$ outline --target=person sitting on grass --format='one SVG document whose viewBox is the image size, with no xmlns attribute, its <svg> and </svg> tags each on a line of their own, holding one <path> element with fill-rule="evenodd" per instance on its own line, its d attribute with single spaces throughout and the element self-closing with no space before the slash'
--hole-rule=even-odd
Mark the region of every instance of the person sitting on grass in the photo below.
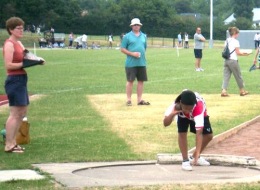
<svg viewBox="0 0 260 190">
<path fill-rule="evenodd" d="M 206 160 L 200 156 L 201 153 L 212 139 L 213 137 L 213 133 L 209 119 L 209 117 L 207 113 L 206 104 L 203 98 L 196 92 L 188 90 L 184 90 L 168 108 L 165 113 L 165 117 L 164 118 L 163 123 L 165 127 L 169 126 L 174 120 L 175 116 L 177 116 L 178 138 L 179 147 L 183 158 L 182 167 L 183 170 L 189 171 L 193 170 L 191 165 L 205 166 L 209 166 L 211 164 Z M 190 126 L 190 132 L 196 134 L 196 148 L 192 156 L 188 157 L 188 152 L 187 133 Z"/>
</svg>

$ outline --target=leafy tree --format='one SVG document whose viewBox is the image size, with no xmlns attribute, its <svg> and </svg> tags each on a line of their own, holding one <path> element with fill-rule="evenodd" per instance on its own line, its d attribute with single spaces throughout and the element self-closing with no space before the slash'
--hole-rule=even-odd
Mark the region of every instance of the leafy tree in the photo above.
<svg viewBox="0 0 260 190">
<path fill-rule="evenodd" d="M 144 25 L 143 29 L 148 33 L 159 36 L 163 35 L 164 36 L 169 36 L 171 33 L 172 27 L 175 27 L 171 24 L 175 14 L 174 9 L 173 9 L 166 3 L 162 0 L 154 0 L 148 1 L 142 0 L 143 3 L 142 3 L 138 9 L 138 11 L 134 12 L 133 11 L 131 15 L 129 15 L 128 20 L 132 19 L 134 17 L 140 17 L 140 18 L 144 24 Z M 132 7 L 129 7 L 129 11 L 131 11 Z M 129 0 L 125 0 L 126 3 L 130 1 Z M 133 1 L 135 4 L 135 0 L 130 0 Z"/>
<path fill-rule="evenodd" d="M 237 17 L 235 22 L 234 22 L 236 27 L 237 27 L 242 30 L 247 30 L 252 28 L 252 20 L 250 20 L 244 17 Z"/>
<path fill-rule="evenodd" d="M 255 9 L 256 8 L 260 8 L 260 1 L 258 0 L 254 0 Z"/>
<path fill-rule="evenodd" d="M 0 22 L 2 27 L 5 27 L 5 21 L 12 16 L 15 15 L 16 10 L 15 3 L 14 1 L 7 0 L 3 0 L 1 1 L 0 12 L 0 18 L 1 22 Z"/>
<path fill-rule="evenodd" d="M 194 11 L 194 12 L 203 14 L 208 15 L 210 14 L 210 0 L 193 0 L 190 2 L 192 2 L 191 6 Z"/>
<path fill-rule="evenodd" d="M 48 28 L 53 25 L 61 22 L 64 23 L 73 20 L 73 17 L 79 17 L 80 13 L 80 8 L 78 4 L 77 0 L 22 0 L 24 1 L 18 0 L 1 0 L 2 5 L 0 9 L 1 26 L 4 27 L 5 20 L 12 16 L 16 16 L 20 17 L 24 20 L 27 25 L 33 25 L 37 26 L 40 24 L 44 25 Z"/>
<path fill-rule="evenodd" d="M 252 21 L 253 16 L 253 12 L 252 11 L 254 7 L 254 3 L 253 0 L 233 0 L 234 4 L 233 5 L 234 16 L 235 18 L 242 17 L 246 18 L 247 19 Z"/>
<path fill-rule="evenodd" d="M 89 34 L 101 35 L 113 33 L 115 35 L 128 32 L 130 29 L 129 25 L 132 18 L 136 17 L 140 18 L 143 24 L 142 31 L 151 36 L 176 37 L 179 32 L 188 32 L 191 36 L 195 32 L 195 28 L 200 25 L 203 29 L 203 33 L 206 37 L 209 36 L 209 24 L 210 0 L 134 0 L 1 0 L 0 13 L 0 27 L 4 28 L 6 19 L 12 16 L 19 16 L 25 21 L 26 25 L 41 25 L 45 27 L 43 30 L 49 30 L 52 25 L 56 32 L 63 32 L 67 33 L 72 32 L 80 34 L 84 33 Z M 214 6 L 214 36 L 221 38 L 222 32 L 226 30 L 223 21 L 228 16 L 233 13 L 232 6 L 248 6 L 245 4 L 252 2 L 254 5 L 259 6 L 259 0 L 213 0 Z M 253 7 L 245 11 L 245 7 L 238 10 L 239 7 L 234 7 L 239 12 L 235 12 L 238 16 L 248 18 L 250 15 L 244 13 L 251 13 Z M 191 16 L 181 16 L 176 13 L 182 13 L 187 12 L 199 13 L 201 16 L 198 20 Z M 237 19 L 237 25 L 239 22 L 246 23 L 244 19 Z M 248 26 L 246 24 L 242 26 Z"/>
<path fill-rule="evenodd" d="M 177 13 L 193 13 L 194 11 L 191 7 L 191 2 L 188 0 L 177 0 L 175 3 L 175 9 Z"/>
<path fill-rule="evenodd" d="M 81 9 L 77 1 L 78 0 L 55 0 L 55 4 L 52 3 L 53 0 L 47 0 L 50 1 L 47 7 L 48 12 L 46 13 L 47 17 L 45 17 L 45 23 L 48 28 L 47 28 L 48 30 L 51 26 L 55 27 L 57 32 L 71 32 L 71 31 L 74 26 L 75 20 L 78 20 L 81 16 Z"/>
<path fill-rule="evenodd" d="M 89 13 L 84 19 L 88 20 L 88 26 L 92 30 L 88 30 L 90 34 L 99 32 L 107 34 L 112 33 L 119 34 L 127 32 L 130 30 L 129 25 L 132 18 L 138 17 L 144 25 L 142 29 L 145 33 L 156 35 L 165 35 L 170 33 L 171 21 L 175 13 L 173 9 L 163 0 L 152 0 L 148 1 L 144 0 L 139 0 L 138 3 L 134 0 L 122 0 L 118 1 L 114 0 L 107 1 L 103 2 L 102 6 L 98 9 L 93 8 L 89 10 Z M 97 24 L 100 28 L 98 29 L 95 27 Z"/>
<path fill-rule="evenodd" d="M 232 6 L 233 8 L 232 1 L 230 0 L 214 0 L 213 3 L 214 8 L 213 13 L 215 18 L 216 16 L 217 20 L 221 21 L 221 20 L 223 21 L 227 18 L 232 14 L 233 14 L 233 11 Z"/>
<path fill-rule="evenodd" d="M 252 11 L 254 7 L 254 1 L 252 0 L 233 0 L 234 4 L 234 9 L 233 7 L 234 13 L 234 17 L 236 18 L 236 22 L 235 23 L 238 28 L 243 29 L 250 29 L 252 26 L 253 13 Z"/>
</svg>

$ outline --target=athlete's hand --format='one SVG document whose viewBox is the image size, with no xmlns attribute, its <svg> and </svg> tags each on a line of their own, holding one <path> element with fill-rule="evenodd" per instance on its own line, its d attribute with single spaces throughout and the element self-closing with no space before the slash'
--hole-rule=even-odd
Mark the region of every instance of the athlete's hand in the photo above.
<svg viewBox="0 0 260 190">
<path fill-rule="evenodd" d="M 199 158 L 199 154 L 195 153 L 193 156 L 193 160 L 192 165 L 194 165 L 194 166 L 199 164 L 197 163 Z"/>
</svg>

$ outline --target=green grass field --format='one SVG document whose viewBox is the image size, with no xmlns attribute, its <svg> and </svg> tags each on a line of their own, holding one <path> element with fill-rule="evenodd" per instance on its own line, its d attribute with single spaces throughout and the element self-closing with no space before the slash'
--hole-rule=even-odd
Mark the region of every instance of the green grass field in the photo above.
<svg viewBox="0 0 260 190">
<path fill-rule="evenodd" d="M 44 95 L 39 99 L 31 101 L 28 112 L 28 118 L 31 124 L 31 143 L 25 146 L 27 151 L 21 155 L 0 153 L 0 169 L 19 169 L 32 168 L 32 163 L 109 161 L 122 160 L 143 160 L 154 159 L 159 151 L 175 153 L 179 151 L 176 136 L 175 126 L 164 130 L 162 123 L 164 111 L 181 91 L 187 88 L 208 96 L 220 96 L 222 80 L 223 61 L 220 55 L 222 49 L 204 49 L 203 54 L 202 67 L 206 70 L 202 72 L 194 72 L 194 62 L 193 49 L 180 49 L 179 58 L 174 48 L 152 48 L 147 50 L 148 75 L 149 81 L 145 83 L 144 99 L 150 100 L 145 97 L 152 97 L 151 106 L 142 108 L 141 126 L 139 130 L 148 148 L 150 144 L 157 147 L 148 152 L 134 151 L 129 141 L 112 127 L 113 123 L 106 117 L 99 111 L 107 108 L 106 102 L 118 105 L 107 110 L 127 113 L 124 99 L 126 78 L 125 80 L 124 66 L 125 56 L 118 50 L 103 49 L 99 50 L 93 50 L 41 49 L 37 50 L 37 55 L 46 59 L 46 65 L 27 68 L 29 78 L 28 87 L 30 93 Z M 238 99 L 239 106 L 230 105 L 230 109 L 219 110 L 225 119 L 212 119 L 212 124 L 215 135 L 225 131 L 241 123 L 253 118 L 259 114 L 259 107 L 253 100 L 259 101 L 259 71 L 248 72 L 248 70 L 252 63 L 254 55 L 246 57 L 240 57 L 239 61 L 246 88 L 254 99 L 249 96 L 240 97 L 238 88 L 232 76 L 228 92 L 232 95 L 229 100 Z M 0 189 L 15 189 L 19 188 L 26 189 L 56 189 L 49 179 L 36 182 L 34 181 L 26 182 L 22 181 L 5 183 L 0 183 Z M 0 54 L 0 78 L 2 86 L 0 94 L 4 93 L 5 74 L 2 54 Z M 103 99 L 98 109 L 90 98 L 101 94 Z M 4 125 L 8 114 L 8 108 L 1 110 L 0 124 Z M 213 107 L 223 100 L 206 99 L 207 104 Z M 151 117 L 160 118 L 152 124 L 142 122 Z M 226 189 L 236 189 L 242 185 L 232 185 L 223 187 Z M 190 148 L 194 146 L 194 136 L 190 136 L 189 144 Z M 122 97 L 118 102 L 111 98 L 110 94 Z M 254 189 L 258 184 L 252 184 L 243 189 Z M 233 117 L 226 119 L 226 116 L 232 112 L 238 113 Z M 136 100 L 135 87 L 132 101 Z M 140 139 L 136 137 L 134 141 L 138 144 Z M 229 101 L 225 99 L 227 106 L 229 106 Z M 137 105 L 132 108 L 138 111 Z M 208 106 L 209 113 L 212 108 Z M 125 121 L 123 116 L 120 121 Z M 153 187 L 157 190 L 161 187 Z M 200 185 L 194 188 L 199 189 Z M 163 97 L 168 99 L 159 99 Z"/>
</svg>

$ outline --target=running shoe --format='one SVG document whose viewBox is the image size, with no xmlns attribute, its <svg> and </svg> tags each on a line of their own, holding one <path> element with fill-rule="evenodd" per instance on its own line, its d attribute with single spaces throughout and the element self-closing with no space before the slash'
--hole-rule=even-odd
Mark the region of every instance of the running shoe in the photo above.
<svg viewBox="0 0 260 190">
<path fill-rule="evenodd" d="M 183 162 L 182 163 L 182 169 L 186 171 L 192 171 L 192 167 L 189 161 L 185 161 Z"/>
</svg>

